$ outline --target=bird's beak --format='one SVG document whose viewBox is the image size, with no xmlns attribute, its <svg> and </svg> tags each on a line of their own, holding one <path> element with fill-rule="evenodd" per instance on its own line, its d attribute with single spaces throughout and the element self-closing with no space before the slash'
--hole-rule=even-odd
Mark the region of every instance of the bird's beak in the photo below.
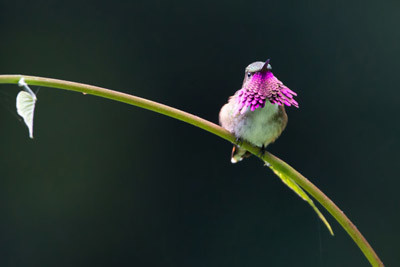
<svg viewBox="0 0 400 267">
<path fill-rule="evenodd" d="M 261 70 L 261 72 L 267 72 L 267 71 L 272 69 L 271 65 L 269 64 L 270 60 L 271 59 L 267 59 L 263 66 Z"/>
</svg>

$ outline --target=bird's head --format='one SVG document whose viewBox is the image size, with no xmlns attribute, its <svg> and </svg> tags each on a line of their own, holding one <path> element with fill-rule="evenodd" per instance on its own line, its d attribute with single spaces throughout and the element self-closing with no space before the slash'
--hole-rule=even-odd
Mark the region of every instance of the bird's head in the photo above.
<svg viewBox="0 0 400 267">
<path fill-rule="evenodd" d="M 245 70 L 245 75 L 243 83 L 243 85 L 250 80 L 255 73 L 259 73 L 262 72 L 266 73 L 267 72 L 271 72 L 272 68 L 269 62 L 270 62 L 270 59 L 267 59 L 266 62 L 258 61 L 252 63 L 247 66 Z"/>
<path fill-rule="evenodd" d="M 271 73 L 272 68 L 268 60 L 265 62 L 258 61 L 250 64 L 245 71 L 245 77 L 243 82 L 242 89 L 238 91 L 238 98 L 239 106 L 238 110 L 243 114 L 249 107 L 251 111 L 259 108 L 263 108 L 267 102 L 281 106 L 293 106 L 298 107 L 297 101 L 293 99 L 297 94 L 288 88 Z"/>
</svg>

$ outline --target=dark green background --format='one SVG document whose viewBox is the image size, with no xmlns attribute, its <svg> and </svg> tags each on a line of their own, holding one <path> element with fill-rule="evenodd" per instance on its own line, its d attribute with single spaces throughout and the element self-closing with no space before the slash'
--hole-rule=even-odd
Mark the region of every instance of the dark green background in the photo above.
<svg viewBox="0 0 400 267">
<path fill-rule="evenodd" d="M 242 83 L 244 67 L 251 62 L 271 58 L 274 74 L 298 94 L 299 109 L 288 108 L 289 124 L 282 137 L 268 149 L 295 167 L 336 202 L 365 235 L 387 266 L 400 266 L 399 135 L 400 5 L 398 1 L 152 1 L 11 1 L 0 0 L 0 73 L 36 75 L 93 84 L 137 95 L 173 106 L 217 123 L 219 109 Z M 0 118 L 0 266 L 368 266 L 368 262 L 354 243 L 326 211 L 336 235 L 332 238 L 309 206 L 288 189 L 254 157 L 234 166 L 229 161 L 231 144 L 197 128 L 148 111 L 100 98 L 47 88 L 40 88 L 35 119 L 35 139 L 30 141 L 26 127 L 18 120 L 14 108 L 18 86 L 2 84 Z"/>
</svg>

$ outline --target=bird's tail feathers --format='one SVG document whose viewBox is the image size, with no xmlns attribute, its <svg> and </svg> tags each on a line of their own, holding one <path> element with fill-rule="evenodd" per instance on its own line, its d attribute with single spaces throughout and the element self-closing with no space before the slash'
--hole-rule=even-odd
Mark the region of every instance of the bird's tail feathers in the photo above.
<svg viewBox="0 0 400 267">
<path fill-rule="evenodd" d="M 238 146 L 234 145 L 232 151 L 231 159 L 231 163 L 236 163 L 242 160 L 244 159 L 242 158 L 246 158 L 252 155 L 251 154 L 251 153 L 246 150 L 241 148 Z"/>
</svg>

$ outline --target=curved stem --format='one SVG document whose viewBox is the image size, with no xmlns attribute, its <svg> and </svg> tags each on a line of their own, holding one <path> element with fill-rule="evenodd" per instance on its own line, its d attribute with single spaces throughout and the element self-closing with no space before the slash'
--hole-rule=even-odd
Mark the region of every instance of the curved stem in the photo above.
<svg viewBox="0 0 400 267">
<path fill-rule="evenodd" d="M 152 101 L 131 95 L 99 87 L 95 86 L 66 81 L 54 79 L 31 76 L 15 75 L 0 75 L 0 84 L 17 84 L 19 80 L 23 77 L 27 84 L 69 90 L 102 97 L 136 106 L 156 112 L 180 120 L 198 127 L 214 134 L 232 143 L 236 143 L 236 138 L 226 130 L 215 124 L 199 117 L 183 111 Z M 273 168 L 290 177 L 306 191 L 316 199 L 341 225 L 359 247 L 372 266 L 384 266 L 379 258 L 367 241 L 345 214 L 322 192 L 316 186 L 294 169 L 286 163 L 273 155 L 267 152 L 261 157 L 259 148 L 252 145 L 244 141 L 241 146 L 256 156 L 261 158 L 273 166 Z"/>
</svg>

